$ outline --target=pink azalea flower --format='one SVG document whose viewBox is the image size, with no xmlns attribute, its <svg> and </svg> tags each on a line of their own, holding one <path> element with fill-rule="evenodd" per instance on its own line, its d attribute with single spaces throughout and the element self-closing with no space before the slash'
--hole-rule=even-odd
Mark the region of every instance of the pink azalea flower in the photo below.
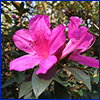
<svg viewBox="0 0 100 100">
<path fill-rule="evenodd" d="M 91 57 L 83 56 L 85 55 L 81 55 L 79 54 L 85 51 L 89 48 L 90 45 L 93 40 L 93 35 L 87 32 L 88 29 L 87 28 L 83 26 L 79 27 L 79 26 L 82 22 L 82 20 L 77 17 L 70 17 L 70 21 L 68 25 L 68 35 L 69 41 L 63 51 L 61 59 L 62 58 L 63 58 L 74 50 L 77 49 L 81 49 L 79 50 L 75 50 L 77 51 L 73 52 L 69 58 L 70 59 L 68 60 L 73 59 L 80 63 L 81 64 L 87 65 L 88 66 L 95 67 L 95 68 L 99 67 L 99 61 L 96 59 Z"/>
<path fill-rule="evenodd" d="M 69 41 L 65 48 L 66 41 L 66 37 L 64 33 L 64 31 L 66 27 L 62 25 L 60 25 L 57 27 L 51 30 L 50 28 L 49 17 L 44 15 L 37 15 L 29 20 L 29 29 L 22 29 L 15 32 L 15 35 L 13 35 L 13 40 L 15 44 L 19 49 L 24 51 L 25 52 L 30 54 L 28 54 L 11 61 L 10 64 L 10 70 L 12 70 L 23 71 L 28 69 L 33 68 L 38 64 L 39 64 L 39 68 L 36 73 L 36 74 L 40 74 L 40 73 L 44 74 L 56 63 L 58 59 L 61 59 L 68 55 L 68 54 L 74 50 L 76 51 L 72 53 L 69 59 L 73 59 L 79 62 L 79 63 L 87 65 L 93 67 L 99 67 L 99 61 L 94 58 L 81 55 L 79 54 L 82 52 L 83 52 L 88 49 L 89 46 L 93 40 L 93 38 L 92 34 L 88 33 L 86 27 L 80 27 L 79 29 L 79 25 L 80 25 L 82 21 L 77 17 L 73 17 L 69 18 L 72 20 L 69 22 L 68 29 L 68 35 Z M 77 50 L 75 49 L 80 49 L 82 50 Z"/>
<path fill-rule="evenodd" d="M 24 71 L 25 70 L 35 67 L 35 65 L 39 64 L 39 68 L 37 72 L 35 73 L 38 74 L 42 73 L 45 74 L 57 61 L 57 57 L 54 55 L 53 55 L 64 43 L 65 45 L 66 39 L 66 35 L 65 37 L 64 31 L 66 27 L 62 25 L 60 25 L 52 30 L 50 28 L 49 17 L 44 15 L 36 15 L 36 16 L 30 19 L 29 24 L 29 29 L 22 29 L 15 32 L 15 35 L 13 35 L 13 40 L 15 44 L 19 49 L 24 51 L 30 54 L 25 55 L 14 60 L 10 62 L 10 70 Z"/>
</svg>

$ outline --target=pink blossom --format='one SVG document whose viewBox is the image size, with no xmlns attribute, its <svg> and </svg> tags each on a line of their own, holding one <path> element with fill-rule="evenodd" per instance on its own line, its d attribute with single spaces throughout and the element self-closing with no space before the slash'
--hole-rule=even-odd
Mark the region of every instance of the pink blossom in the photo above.
<svg viewBox="0 0 100 100">
<path fill-rule="evenodd" d="M 13 36 L 13 40 L 15 44 L 19 49 L 24 51 L 25 52 L 30 54 L 28 54 L 11 61 L 9 65 L 10 65 L 10 70 L 12 70 L 23 71 L 28 69 L 33 68 L 38 64 L 39 64 L 39 68 L 37 72 L 35 73 L 38 74 L 42 73 L 45 74 L 57 61 L 57 57 L 54 55 L 53 55 L 64 43 L 65 45 L 66 39 L 66 35 L 65 37 L 64 31 L 66 27 L 62 25 L 60 25 L 52 30 L 50 28 L 49 17 L 44 15 L 36 15 L 36 16 L 30 19 L 29 24 L 29 29 L 23 29 L 16 31 L 14 35 Z"/>
<path fill-rule="evenodd" d="M 16 18 L 16 16 L 14 15 L 12 15 L 12 18 Z"/>
<path fill-rule="evenodd" d="M 36 73 L 36 74 L 40 74 L 40 73 L 44 74 L 56 63 L 58 59 L 62 59 L 74 50 L 76 50 L 77 51 L 73 52 L 69 58 L 69 59 L 73 59 L 77 61 L 82 64 L 93 67 L 99 67 L 99 61 L 94 58 L 85 56 L 80 54 L 88 49 L 90 45 L 93 40 L 93 35 L 87 32 L 87 28 L 82 26 L 80 28 L 79 25 L 83 22 L 77 17 L 71 17 L 70 20 L 68 27 L 68 35 L 69 41 L 66 45 L 66 37 L 64 33 L 64 31 L 66 27 L 62 25 L 60 25 L 57 27 L 51 30 L 50 28 L 49 17 L 45 15 L 37 15 L 29 20 L 29 29 L 23 29 L 16 31 L 14 35 L 13 36 L 13 40 L 16 46 L 21 50 L 22 50 L 28 54 L 13 60 L 10 63 L 10 70 L 12 70 L 23 71 L 28 69 L 33 68 L 38 64 L 39 64 L 39 68 Z"/>
<path fill-rule="evenodd" d="M 63 58 L 74 50 L 75 50 L 77 51 L 73 52 L 69 58 L 70 59 L 68 60 L 73 59 L 77 61 L 81 64 L 87 65 L 88 66 L 95 67 L 95 68 L 99 67 L 99 61 L 96 59 L 91 57 L 83 56 L 85 55 L 81 55 L 79 54 L 85 51 L 89 48 L 90 45 L 93 40 L 93 35 L 87 32 L 88 29 L 87 28 L 83 26 L 79 27 L 79 26 L 82 22 L 81 18 L 80 20 L 79 17 L 70 17 L 70 21 L 68 25 L 68 35 L 69 41 L 64 49 L 62 53 L 62 57 L 60 58 Z M 76 50 L 76 49 L 80 49 L 81 50 Z"/>
</svg>

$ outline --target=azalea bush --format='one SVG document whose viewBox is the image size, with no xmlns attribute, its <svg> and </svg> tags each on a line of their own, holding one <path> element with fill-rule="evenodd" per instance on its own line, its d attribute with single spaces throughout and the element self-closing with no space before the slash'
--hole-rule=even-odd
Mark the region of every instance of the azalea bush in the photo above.
<svg viewBox="0 0 100 100">
<path fill-rule="evenodd" d="M 99 41 L 99 23 L 98 18 L 99 6 L 98 2 L 88 1 L 49 1 L 51 2 L 43 1 L 27 1 L 23 2 L 7 1 L 2 1 L 1 12 L 2 12 L 1 17 L 1 30 L 2 42 L 1 47 L 2 47 L 1 51 L 2 57 L 2 69 L 1 67 L 2 72 L 1 74 L 2 78 L 1 83 L 2 81 L 2 93 L 1 95 L 3 99 L 44 99 L 98 99 L 99 97 Z"/>
</svg>

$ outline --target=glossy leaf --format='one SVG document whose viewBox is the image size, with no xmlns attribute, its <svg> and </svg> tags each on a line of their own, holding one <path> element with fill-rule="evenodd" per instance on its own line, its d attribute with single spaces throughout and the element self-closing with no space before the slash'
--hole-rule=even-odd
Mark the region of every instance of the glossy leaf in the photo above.
<svg viewBox="0 0 100 100">
<path fill-rule="evenodd" d="M 69 71 L 80 80 L 88 87 L 91 92 L 91 86 L 90 81 L 91 83 L 90 77 L 85 73 L 83 71 L 76 68 L 69 67 L 65 66 L 65 68 Z"/>
<path fill-rule="evenodd" d="M 24 2 L 21 2 L 20 7 L 20 11 L 24 9 Z"/>
<path fill-rule="evenodd" d="M 30 92 L 24 96 L 24 99 L 35 99 L 35 97 L 33 97 L 33 91 Z"/>
<path fill-rule="evenodd" d="M 14 71 L 13 73 L 16 81 L 19 85 L 21 83 L 25 80 L 25 76 L 23 72 Z"/>
<path fill-rule="evenodd" d="M 10 85 L 14 83 L 15 82 L 16 82 L 14 78 L 13 77 L 9 79 L 2 85 L 1 84 L 1 89 Z"/>
<path fill-rule="evenodd" d="M 41 93 L 45 91 L 45 90 L 49 85 L 51 83 L 52 79 L 48 80 L 40 79 L 36 74 L 36 70 L 34 73 L 33 71 L 32 80 L 32 85 L 35 96 L 38 97 Z"/>
<path fill-rule="evenodd" d="M 25 8 L 22 12 L 22 14 L 28 12 L 29 11 L 28 7 L 26 10 Z"/>
<path fill-rule="evenodd" d="M 31 91 L 32 89 L 32 82 L 30 81 L 26 82 L 23 82 L 21 85 L 19 93 L 19 98 L 20 98 Z"/>
<path fill-rule="evenodd" d="M 67 92 L 66 88 L 57 82 L 55 80 L 55 87 L 54 88 L 56 99 L 70 99 L 69 93 Z"/>
<path fill-rule="evenodd" d="M 39 99 L 54 99 L 54 95 L 53 92 L 50 91 L 46 91 L 42 93 L 39 97 Z"/>
</svg>

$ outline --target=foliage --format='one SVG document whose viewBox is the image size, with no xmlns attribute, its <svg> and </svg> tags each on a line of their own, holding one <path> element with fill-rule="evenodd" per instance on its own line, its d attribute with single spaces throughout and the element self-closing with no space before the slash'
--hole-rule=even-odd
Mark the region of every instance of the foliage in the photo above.
<svg viewBox="0 0 100 100">
<path fill-rule="evenodd" d="M 34 17 L 36 14 L 47 15 L 50 17 L 51 28 L 57 27 L 59 24 L 63 24 L 67 27 L 69 20 L 70 16 L 76 16 L 80 17 L 83 21 L 82 25 L 83 25 L 87 26 L 89 30 L 88 31 L 96 37 L 96 41 L 93 47 L 85 52 L 84 54 L 87 55 L 92 56 L 98 59 L 99 57 L 99 1 L 25 1 L 21 2 L 9 1 L 1 1 L 1 57 L 1 88 L 1 98 L 4 99 L 15 99 L 19 98 L 28 99 L 33 99 L 37 98 L 42 99 L 90 99 L 98 99 L 99 97 L 99 69 L 92 68 L 88 66 L 78 64 L 78 63 L 74 61 L 72 62 L 67 62 L 62 65 L 60 65 L 55 76 L 52 79 L 48 80 L 44 80 L 38 77 L 35 73 L 36 68 L 27 70 L 23 72 L 11 71 L 9 71 L 9 62 L 14 59 L 19 57 L 25 54 L 25 52 L 19 50 L 14 44 L 12 40 L 12 37 L 15 32 L 20 29 L 24 28 L 28 28 L 28 23 L 30 18 Z M 66 28 L 65 34 L 67 34 L 67 30 Z M 15 15 L 16 17 L 15 18 L 11 15 Z M 66 39 L 68 40 L 67 36 Z M 48 83 L 46 84 L 43 83 Z"/>
</svg>

